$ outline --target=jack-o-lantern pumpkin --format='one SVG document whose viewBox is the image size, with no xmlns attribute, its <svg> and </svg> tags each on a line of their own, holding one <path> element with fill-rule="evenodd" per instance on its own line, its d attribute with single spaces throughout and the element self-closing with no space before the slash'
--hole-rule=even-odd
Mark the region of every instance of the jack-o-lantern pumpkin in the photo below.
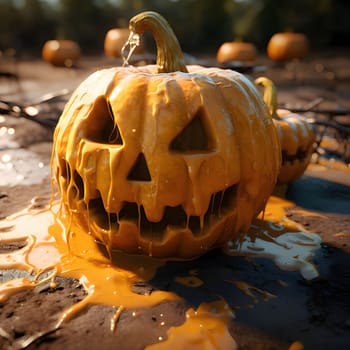
<svg viewBox="0 0 350 350">
<path fill-rule="evenodd" d="M 302 115 L 296 114 L 284 109 L 277 109 L 277 94 L 275 84 L 269 79 L 265 77 L 260 77 L 255 80 L 255 85 L 262 85 L 264 89 L 263 96 L 277 129 L 281 144 L 282 158 L 282 164 L 280 172 L 278 176 L 278 184 L 286 184 L 295 180 L 301 176 L 305 171 L 310 162 L 314 149 L 315 135 L 312 127 Z"/>
<path fill-rule="evenodd" d="M 254 44 L 247 42 L 233 41 L 231 42 L 226 42 L 222 44 L 219 48 L 217 52 L 217 60 L 219 63 L 223 63 L 231 61 L 252 61 L 256 60 L 257 56 L 257 50 Z"/>
<path fill-rule="evenodd" d="M 306 35 L 302 33 L 286 32 L 282 32 L 278 33 L 275 33 L 270 39 L 267 46 L 267 53 L 270 59 L 277 61 L 286 61 L 294 59 L 302 59 L 308 54 L 309 50 L 309 41 Z"/>
<path fill-rule="evenodd" d="M 131 35 L 140 35 L 147 29 L 152 30 L 157 46 L 157 64 L 140 67 L 124 66 L 97 71 L 79 86 L 66 106 L 55 130 L 52 160 L 52 166 L 63 203 L 61 215 L 68 212 L 86 230 L 110 249 L 115 248 L 126 252 L 149 254 L 155 257 L 180 258 L 193 258 L 238 237 L 249 228 L 252 220 L 263 208 L 275 185 L 281 159 L 277 131 L 257 89 L 244 75 L 234 71 L 185 65 L 180 47 L 174 34 L 163 17 L 153 12 L 143 12 L 130 20 Z"/>
<path fill-rule="evenodd" d="M 79 44 L 73 40 L 62 39 L 60 40 L 50 40 L 46 41 L 42 49 L 42 56 L 44 60 L 56 66 L 61 66 L 72 67 L 79 59 L 81 55 L 81 52 Z"/>
</svg>

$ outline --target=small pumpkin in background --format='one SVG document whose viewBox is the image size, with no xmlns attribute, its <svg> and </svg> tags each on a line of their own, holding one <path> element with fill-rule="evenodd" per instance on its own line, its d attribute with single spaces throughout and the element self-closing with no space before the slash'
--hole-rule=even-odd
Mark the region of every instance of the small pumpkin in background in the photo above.
<svg viewBox="0 0 350 350">
<path fill-rule="evenodd" d="M 196 257 L 231 240 L 236 240 L 248 230 L 252 221 L 264 207 L 275 185 L 280 166 L 281 154 L 276 129 L 260 95 L 253 83 L 242 74 L 229 70 L 186 65 L 178 41 L 165 19 L 155 12 L 144 12 L 130 19 L 130 31 L 137 36 L 150 29 L 157 44 L 157 64 L 139 67 L 130 66 L 110 68 L 95 72 L 76 89 L 61 115 L 54 134 L 52 166 L 63 205 L 60 215 L 68 215 L 109 249 L 116 249 L 131 253 L 146 254 L 161 258 L 187 259 Z"/>
<path fill-rule="evenodd" d="M 275 61 L 286 61 L 296 59 L 302 59 L 308 54 L 309 50 L 309 41 L 306 35 L 302 33 L 286 32 L 280 32 L 274 34 L 270 39 L 267 46 L 267 53 L 269 58 Z"/>
<path fill-rule="evenodd" d="M 62 39 L 58 40 L 49 40 L 44 43 L 42 50 L 42 56 L 44 60 L 56 66 L 61 66 L 72 67 L 78 61 L 81 56 L 81 50 L 79 44 L 73 40 Z"/>
<path fill-rule="evenodd" d="M 231 42 L 224 42 L 218 49 L 216 58 L 218 63 L 223 63 L 231 61 L 252 61 L 256 60 L 257 56 L 257 49 L 255 45 L 251 43 L 247 42 L 237 41 L 233 41 Z"/>
<path fill-rule="evenodd" d="M 255 85 L 263 85 L 263 97 L 275 124 L 277 129 L 280 141 L 282 154 L 282 164 L 280 172 L 278 176 L 278 184 L 287 184 L 299 178 L 305 171 L 310 162 L 314 150 L 315 134 L 313 129 L 304 116 L 296 114 L 284 109 L 277 109 L 277 94 L 275 84 L 269 79 L 265 77 L 260 77 L 255 80 Z"/>
<path fill-rule="evenodd" d="M 107 57 L 111 57 L 120 58 L 122 49 L 125 44 L 129 38 L 130 32 L 128 28 L 113 28 L 108 30 L 105 36 L 104 41 L 104 52 Z M 143 53 L 143 47 L 141 43 L 136 49 L 134 53 Z"/>
</svg>

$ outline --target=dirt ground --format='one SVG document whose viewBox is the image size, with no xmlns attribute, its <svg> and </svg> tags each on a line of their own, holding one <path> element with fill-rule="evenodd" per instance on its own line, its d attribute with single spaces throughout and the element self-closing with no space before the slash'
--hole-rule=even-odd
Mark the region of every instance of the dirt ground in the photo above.
<svg viewBox="0 0 350 350">
<path fill-rule="evenodd" d="M 165 330 L 160 330 L 155 326 L 154 317 L 162 313 L 168 316 L 167 325 L 178 325 L 184 322 L 186 308 L 190 305 L 197 305 L 215 295 L 222 295 L 227 301 L 237 305 L 236 318 L 229 330 L 242 350 L 302 349 L 296 341 L 302 342 L 304 349 L 350 349 L 350 174 L 333 169 L 321 173 L 310 168 L 303 177 L 289 186 L 285 196 L 297 205 L 289 210 L 288 216 L 323 238 L 322 248 L 313 260 L 320 272 L 320 277 L 311 281 L 304 280 L 298 272 L 287 272 L 277 269 L 269 259 L 256 259 L 254 264 L 248 264 L 244 259 L 237 258 L 234 263 L 215 251 L 195 261 L 183 263 L 172 263 L 160 269 L 152 283 L 152 288 L 172 290 L 183 297 L 183 302 L 164 303 L 142 311 L 142 316 L 136 319 L 131 316 L 132 310 L 123 311 L 116 333 L 110 333 L 108 323 L 113 311 L 109 307 L 92 306 L 55 332 L 49 332 L 62 311 L 69 306 L 84 298 L 85 292 L 76 281 L 60 278 L 57 287 L 17 293 L 5 303 L 0 305 L 0 349 L 122 349 L 142 349 L 147 345 L 155 342 L 159 334 L 166 336 Z M 292 62 L 282 65 L 276 64 L 261 56 L 254 67 L 240 66 L 252 78 L 262 75 L 272 78 L 278 87 L 280 106 L 302 108 L 315 103 L 320 111 L 341 111 L 338 113 L 305 113 L 311 118 L 316 116 L 326 120 L 339 120 L 345 128 L 350 126 L 350 115 L 342 113 L 344 109 L 350 109 L 350 51 L 337 51 L 313 54 L 302 62 Z M 49 196 L 51 192 L 49 173 L 53 129 L 25 119 L 0 113 L 0 220 L 29 205 L 32 198 L 38 196 Z M 18 80 L 7 77 L 0 78 L 0 99 L 26 106 L 30 105 L 44 94 L 68 89 L 68 93 L 53 104 L 38 105 L 41 118 L 48 116 L 55 120 L 71 92 L 81 81 L 95 70 L 121 63 L 101 56 L 83 58 L 74 69 L 54 67 L 38 59 L 0 62 L 0 70 L 17 74 Z M 223 285 L 223 280 L 233 276 L 251 281 L 258 287 L 277 295 L 274 299 L 252 303 L 250 299 Z M 171 277 L 177 272 L 200 268 L 206 287 L 189 291 L 175 284 Z M 341 145 L 336 149 L 327 150 L 345 162 L 350 163 L 349 133 L 336 133 Z M 30 337 L 42 331 L 44 322 L 44 334 L 32 342 L 26 342 Z M 298 208 L 321 214 L 316 216 L 305 216 Z M 3 246 L 0 241 L 0 254 L 14 247 Z M 7 271 L 0 271 L 0 281 L 6 276 Z M 142 292 L 151 286 L 137 286 Z M 288 287 L 279 285 L 276 281 L 284 281 Z M 10 170 L 8 154 L 13 165 Z"/>
</svg>

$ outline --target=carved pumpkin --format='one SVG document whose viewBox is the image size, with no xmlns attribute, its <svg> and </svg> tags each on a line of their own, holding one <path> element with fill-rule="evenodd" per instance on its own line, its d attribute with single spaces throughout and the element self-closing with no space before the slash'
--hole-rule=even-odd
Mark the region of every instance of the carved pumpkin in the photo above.
<svg viewBox="0 0 350 350">
<path fill-rule="evenodd" d="M 270 39 L 267 46 L 267 53 L 270 59 L 277 61 L 286 61 L 294 59 L 302 59 L 308 54 L 309 50 L 309 41 L 305 34 L 301 33 L 285 32 L 281 32 L 279 33 L 275 33 Z"/>
<path fill-rule="evenodd" d="M 222 44 L 219 48 L 217 52 L 217 61 L 220 63 L 224 63 L 230 61 L 254 61 L 257 56 L 257 50 L 254 44 L 246 42 L 231 41 L 233 42 L 226 42 Z"/>
<path fill-rule="evenodd" d="M 264 88 L 264 100 L 272 116 L 277 129 L 280 140 L 282 153 L 282 166 L 278 178 L 278 184 L 285 184 L 294 181 L 302 175 L 310 162 L 311 157 L 314 150 L 315 135 L 312 126 L 307 122 L 306 118 L 302 116 L 283 109 L 277 109 L 277 94 L 275 85 L 269 78 L 261 77 L 255 80 L 255 85 L 262 85 Z"/>
<path fill-rule="evenodd" d="M 276 130 L 256 86 L 241 74 L 228 70 L 185 65 L 182 53 L 176 38 L 164 18 L 153 12 L 144 12 L 130 19 L 130 31 L 140 35 L 148 29 L 152 30 L 157 46 L 157 65 L 116 67 L 95 72 L 76 89 L 59 120 L 54 136 L 52 163 L 63 205 L 62 216 L 66 211 L 70 215 L 109 249 L 119 249 L 127 252 L 149 254 L 155 257 L 180 258 L 194 258 L 237 237 L 248 229 L 252 220 L 263 208 L 275 185 L 280 163 L 280 149 Z"/>
<path fill-rule="evenodd" d="M 59 66 L 63 66 L 70 67 L 74 65 L 78 60 L 80 58 L 81 54 L 80 46 L 75 41 L 71 40 L 49 40 L 45 42 L 45 43 L 42 49 L 42 56 L 44 60 L 54 65 Z"/>
<path fill-rule="evenodd" d="M 109 30 L 108 30 L 105 36 L 104 43 L 104 52 L 106 56 L 110 57 L 114 57 L 118 58 L 121 57 L 121 51 L 124 45 L 127 41 L 129 37 L 130 33 L 129 29 L 127 28 L 113 28 Z M 140 53 L 143 51 L 143 47 L 144 46 L 140 45 L 136 48 L 135 53 Z"/>
</svg>

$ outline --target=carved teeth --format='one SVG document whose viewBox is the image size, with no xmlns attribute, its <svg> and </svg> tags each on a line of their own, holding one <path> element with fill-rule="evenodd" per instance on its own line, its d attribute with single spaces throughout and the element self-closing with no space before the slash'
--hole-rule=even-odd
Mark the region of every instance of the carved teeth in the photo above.
<svg viewBox="0 0 350 350">
<path fill-rule="evenodd" d="M 290 162 L 292 165 L 294 161 L 298 160 L 301 162 L 305 160 L 308 156 L 309 154 L 308 149 L 303 150 L 300 148 L 298 148 L 297 153 L 293 155 L 288 154 L 288 152 L 286 151 L 282 151 L 282 164 L 283 166 L 286 162 Z"/>
<path fill-rule="evenodd" d="M 117 233 L 120 222 L 130 221 L 136 223 L 142 236 L 146 236 L 151 232 L 154 239 L 157 236 L 161 238 L 168 227 L 186 227 L 190 229 L 193 235 L 198 236 L 205 233 L 205 228 L 212 224 L 211 220 L 214 220 L 224 214 L 227 209 L 235 205 L 237 185 L 228 187 L 225 191 L 221 191 L 213 194 L 207 211 L 201 221 L 201 216 L 188 216 L 182 206 L 170 207 L 166 205 L 162 220 L 158 222 L 151 222 L 147 220 L 143 207 L 135 203 L 125 202 L 119 213 L 108 213 L 104 207 L 101 198 L 91 200 L 88 205 L 89 211 L 90 222 L 95 222 L 101 228 L 105 230 L 111 230 Z"/>
</svg>

